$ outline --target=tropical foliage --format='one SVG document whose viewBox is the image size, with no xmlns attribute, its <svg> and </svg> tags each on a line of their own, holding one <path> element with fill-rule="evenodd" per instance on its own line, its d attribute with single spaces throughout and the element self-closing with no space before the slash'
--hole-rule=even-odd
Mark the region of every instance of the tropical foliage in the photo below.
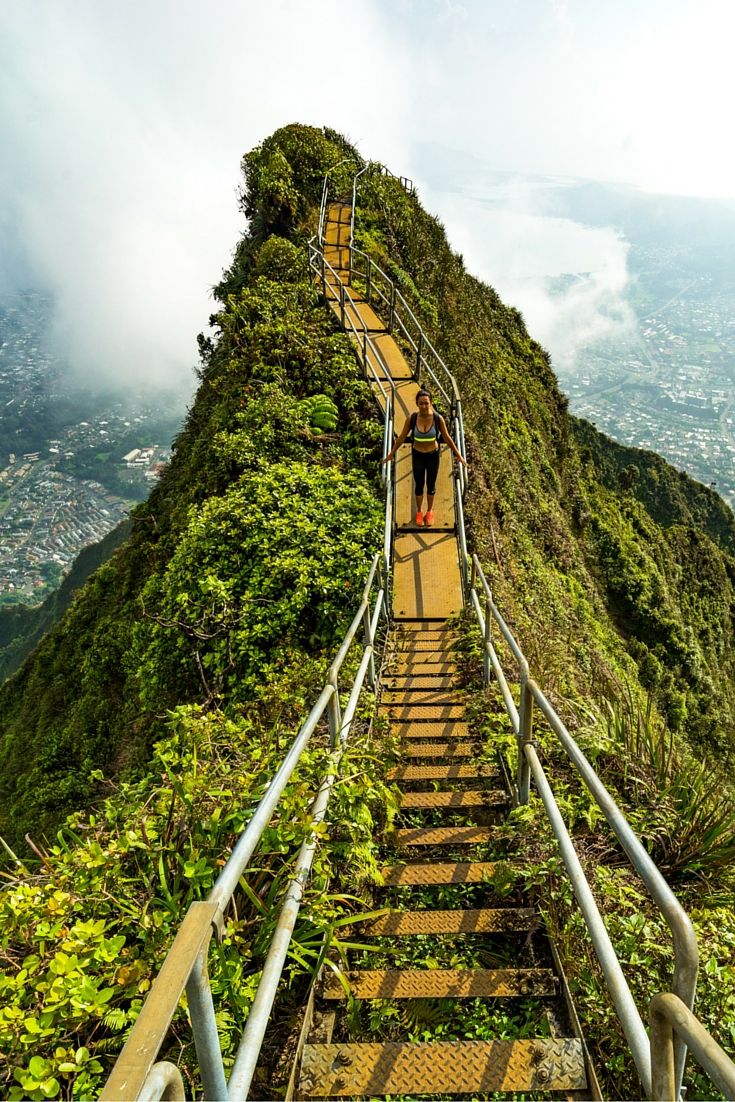
<svg viewBox="0 0 735 1102">
<path fill-rule="evenodd" d="M 134 510 L 131 538 L 80 589 L 63 617 L 1 692 L 0 831 L 9 846 L 0 910 L 3 924 L 0 1035 L 12 1097 L 85 1097 L 95 1092 L 137 1013 L 183 905 L 202 896 L 321 684 L 329 659 L 358 602 L 368 563 L 380 542 L 379 460 L 382 429 L 349 343 L 321 302 L 306 265 L 304 242 L 314 229 L 326 170 L 337 194 L 347 189 L 362 158 L 335 132 L 289 125 L 244 157 L 242 207 L 250 223 L 217 290 L 213 336 L 200 336 L 200 386 L 169 467 L 147 501 Z M 397 180 L 372 168 L 360 178 L 356 241 L 399 285 L 461 384 L 472 470 L 465 511 L 474 547 L 487 569 L 495 595 L 546 693 L 558 704 L 654 855 L 695 910 L 711 987 L 704 985 L 700 1010 L 725 1044 L 733 1027 L 732 901 L 733 805 L 726 772 L 735 758 L 735 675 L 732 646 L 735 524 L 718 498 L 655 457 L 619 448 L 568 415 L 547 354 L 528 334 L 522 316 L 466 271 L 439 224 Z M 390 816 L 393 798 L 379 771 L 389 750 L 377 730 L 372 743 L 358 742 L 335 796 L 332 832 L 321 852 L 287 982 L 286 1008 L 297 1005 L 326 936 L 337 950 L 357 895 L 375 878 L 375 830 Z M 231 916 L 214 975 L 228 1060 L 249 1001 L 286 878 L 286 859 L 305 835 L 307 797 L 325 751 L 318 738 L 264 840 L 256 869 Z M 668 983 L 670 961 L 658 920 L 621 864 L 594 804 L 574 783 L 558 747 L 540 731 L 543 753 L 619 949 L 641 991 Z M 525 878 L 539 892 L 587 1019 L 601 1022 L 593 1043 L 608 1046 L 609 1089 L 624 1095 L 634 1089 L 624 1043 L 613 1045 L 617 1027 L 537 807 L 530 807 L 507 832 L 509 852 L 521 826 L 531 851 Z M 421 1039 L 462 1028 L 419 1006 L 401 1024 Z M 169 1038 L 195 1088 L 184 1006 Z M 475 719 L 492 736 L 486 755 L 509 745 L 480 692 Z M 506 1036 L 524 1036 L 540 1028 L 523 1005 L 507 1011 Z M 377 1006 L 354 1030 L 390 1036 L 392 1011 Z M 496 890 L 514 891 L 514 876 L 500 865 Z M 479 1038 L 490 1028 L 476 1006 L 470 1024 Z M 468 635 L 466 667 L 477 666 L 477 640 Z"/>
</svg>

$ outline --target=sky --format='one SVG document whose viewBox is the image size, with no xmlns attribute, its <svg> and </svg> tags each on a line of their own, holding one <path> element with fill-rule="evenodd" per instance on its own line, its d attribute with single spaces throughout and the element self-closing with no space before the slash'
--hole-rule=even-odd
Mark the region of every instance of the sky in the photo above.
<svg viewBox="0 0 735 1102">
<path fill-rule="evenodd" d="M 92 382 L 193 386 L 197 338 L 215 307 L 210 294 L 245 227 L 237 202 L 240 157 L 279 126 L 295 121 L 338 129 L 357 144 L 362 154 L 415 179 L 423 205 L 441 218 L 467 265 L 523 311 L 532 334 L 548 346 L 556 363 L 569 365 L 586 342 L 612 326 L 622 331 L 634 324 L 625 304 L 628 244 L 612 229 L 586 227 L 545 215 L 528 176 L 611 181 L 663 193 L 735 198 L 735 143 L 729 140 L 734 87 L 730 54 L 735 35 L 733 0 L 345 0 L 341 5 L 323 0 L 218 0 L 0 0 L 3 31 L 0 48 L 0 293 L 28 284 L 51 290 L 55 301 L 54 339 L 81 376 Z M 547 279 L 570 270 L 590 273 L 584 285 L 574 283 L 561 301 L 549 297 Z M 505 173 L 504 187 L 489 177 Z"/>
</svg>

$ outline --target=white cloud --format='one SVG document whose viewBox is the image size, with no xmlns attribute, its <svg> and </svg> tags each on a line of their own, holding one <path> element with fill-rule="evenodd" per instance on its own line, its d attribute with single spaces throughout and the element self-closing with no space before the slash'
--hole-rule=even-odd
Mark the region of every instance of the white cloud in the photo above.
<svg viewBox="0 0 735 1102">
<path fill-rule="evenodd" d="M 518 308 L 524 315 L 530 334 L 550 351 L 555 369 L 562 375 L 573 372 L 580 352 L 598 341 L 609 339 L 619 342 L 634 335 L 636 320 L 628 301 L 630 278 L 627 265 L 628 245 L 614 230 L 588 227 L 564 218 L 548 217 L 536 212 L 544 186 L 519 178 L 494 187 L 486 181 L 463 192 L 429 192 L 427 202 L 443 221 L 454 249 L 462 253 L 468 269 L 494 287 L 505 302 Z M 560 287 L 558 277 L 565 277 Z"/>
<path fill-rule="evenodd" d="M 93 0 L 78 0 L 72 5 L 26 0 L 6 5 L 0 83 L 3 104 L 0 135 L 9 154 L 0 178 L 6 209 L 11 209 L 38 282 L 53 291 L 57 302 L 56 336 L 76 367 L 88 380 L 173 384 L 189 380 L 197 358 L 195 338 L 213 309 L 208 288 L 217 281 L 244 226 L 236 201 L 241 156 L 280 125 L 296 121 L 341 128 L 377 159 L 404 161 L 402 134 L 409 130 L 411 71 L 401 50 L 397 52 L 382 17 L 368 0 L 351 0 L 349 22 L 326 0 L 303 5 L 294 0 L 276 0 L 267 6 L 228 0 L 211 7 L 189 0 L 102 5 Z M 360 66 L 374 75 L 369 96 L 358 79 L 354 38 L 361 41 Z"/>
</svg>

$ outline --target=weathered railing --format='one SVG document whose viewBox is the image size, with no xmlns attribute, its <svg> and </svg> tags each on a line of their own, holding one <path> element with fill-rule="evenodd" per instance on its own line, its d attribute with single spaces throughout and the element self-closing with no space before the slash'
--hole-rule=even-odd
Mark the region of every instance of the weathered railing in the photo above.
<svg viewBox="0 0 735 1102">
<path fill-rule="evenodd" d="M 455 484 L 457 530 L 466 596 L 475 611 L 484 639 L 484 676 L 497 679 L 517 741 L 518 761 L 515 794 L 518 804 L 529 801 L 531 781 L 536 784 L 647 1097 L 679 1100 L 687 1045 L 725 1096 L 735 1098 L 735 1067 L 692 1014 L 699 955 L 691 923 L 621 812 L 530 673 L 528 663 L 495 604 L 477 556 L 468 557 L 462 498 L 467 473 L 460 465 Z M 205 1099 L 246 1099 L 316 848 L 316 831 L 310 831 L 299 852 L 254 1002 L 245 1027 L 229 1082 L 225 1080 L 206 959 L 213 931 L 220 931 L 226 910 L 284 790 L 318 724 L 327 716 L 331 753 L 310 811 L 312 828 L 323 820 L 365 680 L 375 685 L 375 635 L 381 615 L 387 615 L 394 487 L 391 464 L 385 464 L 386 504 L 383 552 L 375 556 L 357 613 L 329 671 L 324 688 L 223 869 L 207 901 L 192 903 L 106 1086 L 103 1098 L 183 1098 L 183 1083 L 176 1065 L 156 1059 L 181 996 L 186 991 Z M 654 996 L 651 1005 L 651 1033 L 649 1038 L 542 766 L 533 739 L 533 706 L 538 706 L 670 926 L 674 947 L 673 993 Z M 350 241 L 351 272 L 364 282 L 368 302 L 377 302 L 415 357 L 417 378 L 428 374 L 447 403 L 458 448 L 465 455 L 464 427 L 457 385 L 392 280 Z M 321 282 L 324 298 L 338 306 L 343 327 L 352 334 L 363 372 L 380 394 L 384 418 L 383 458 L 392 447 L 394 382 L 387 371 L 378 376 L 381 359 L 349 288 L 325 258 L 320 242 L 329 193 L 325 178 L 318 235 L 309 244 L 309 263 Z M 362 624 L 364 635 L 363 654 L 343 713 L 340 704 L 338 674 Z M 519 697 L 517 705 L 492 639 L 493 621 L 518 665 Z M 371 592 L 377 584 L 377 593 L 371 610 Z"/>
<path fill-rule="evenodd" d="M 735 1064 L 705 1029 L 687 1006 L 674 993 L 662 993 L 654 996 L 649 1007 L 651 1057 L 653 1078 L 653 1098 L 662 1102 L 677 1102 L 678 1096 L 675 1063 L 675 1035 L 682 1039 L 711 1080 L 726 1099 L 735 1100 Z"/>
<path fill-rule="evenodd" d="M 206 1100 L 246 1098 L 316 849 L 318 825 L 324 818 L 343 751 L 347 743 L 363 684 L 375 685 L 375 641 L 380 617 L 388 615 L 382 553 L 374 557 L 358 610 L 329 669 L 323 689 L 217 879 L 206 901 L 191 904 L 102 1094 L 102 1100 L 183 1097 L 174 1065 L 156 1059 L 182 994 L 186 991 L 193 1036 Z M 326 717 L 331 751 L 309 813 L 311 827 L 297 857 L 258 988 L 228 1083 L 225 1077 L 208 970 L 208 952 L 212 935 L 222 931 L 225 913 L 287 785 L 319 725 Z M 363 634 L 363 652 L 343 711 L 340 702 L 339 672 L 361 629 Z"/>
<path fill-rule="evenodd" d="M 472 560 L 470 599 L 483 635 L 485 680 L 497 679 L 517 741 L 518 765 L 515 796 L 519 805 L 529 802 L 531 779 L 535 783 L 548 817 L 615 1009 L 627 1040 L 647 1098 L 655 1098 L 651 1066 L 651 1043 L 599 911 L 539 758 L 533 738 L 533 709 L 538 706 L 578 774 L 597 803 L 631 863 L 643 881 L 671 930 L 674 952 L 673 990 L 686 1007 L 693 1008 L 698 969 L 698 947 L 691 922 L 663 877 L 593 768 L 540 688 L 530 676 L 528 663 L 496 605 L 476 554 Z M 492 628 L 494 622 L 519 668 L 519 701 L 517 706 L 493 642 Z M 676 1042 L 676 1098 L 681 1085 L 686 1055 L 686 1044 L 679 1037 Z"/>
<path fill-rule="evenodd" d="M 382 477 L 385 484 L 385 519 L 382 551 L 374 558 L 359 608 L 331 666 L 321 693 L 249 823 L 232 850 L 207 900 L 191 904 L 105 1088 L 102 1099 L 184 1098 L 180 1073 L 172 1063 L 156 1060 L 182 993 L 186 993 L 205 1099 L 246 1099 L 317 845 L 317 831 L 311 830 L 300 849 L 251 1011 L 245 1027 L 229 1082 L 225 1078 L 207 963 L 212 932 L 221 930 L 225 913 L 283 793 L 317 727 L 326 715 L 332 749 L 309 814 L 313 829 L 323 820 L 365 680 L 375 686 L 375 639 L 379 618 L 388 617 L 394 488 L 392 464 L 382 464 Z M 393 379 L 379 377 L 376 368 L 381 360 L 350 294 L 318 248 L 310 247 L 309 260 L 321 278 L 325 298 L 339 301 L 342 324 L 354 336 L 356 351 L 365 374 L 381 395 L 384 424 L 382 457 L 386 456 L 393 442 Z M 343 713 L 340 704 L 339 671 L 362 625 L 364 637 L 363 654 Z M 370 604 L 372 590 L 378 587 L 372 610 Z"/>
</svg>

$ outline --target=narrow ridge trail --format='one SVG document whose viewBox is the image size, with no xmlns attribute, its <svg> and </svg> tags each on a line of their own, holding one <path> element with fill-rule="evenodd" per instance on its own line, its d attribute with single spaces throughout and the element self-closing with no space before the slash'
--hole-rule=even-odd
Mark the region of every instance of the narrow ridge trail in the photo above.
<svg viewBox="0 0 735 1102">
<path fill-rule="evenodd" d="M 401 760 L 388 776 L 401 790 L 399 822 L 386 840 L 384 882 L 375 902 L 386 914 L 355 923 L 357 940 L 370 942 L 374 951 L 353 953 L 354 965 L 345 977 L 351 998 L 339 978 L 330 974 L 320 982 L 303 1048 L 296 1097 L 483 1096 L 497 1092 L 591 1098 L 582 1040 L 572 1026 L 551 947 L 534 907 L 515 890 L 510 896 L 496 887 L 495 875 L 504 861 L 497 846 L 499 827 L 512 804 L 501 764 L 489 757 L 469 719 L 454 652 L 456 636 L 448 621 L 462 609 L 462 583 L 455 527 L 452 463 L 444 453 L 435 505 L 437 528 L 428 532 L 414 527 L 410 448 L 405 447 L 396 459 L 393 618 L 377 711 L 401 742 Z M 394 422 L 398 429 L 412 409 L 418 384 L 396 341 L 373 308 L 351 289 L 353 320 L 368 328 L 379 358 L 375 371 L 394 384 Z M 327 211 L 324 258 L 334 270 L 330 282 L 349 284 L 350 205 L 332 202 Z M 520 1002 L 527 1035 L 508 1040 L 508 1017 Z M 436 1040 L 416 1040 L 425 1030 L 440 1037 Z"/>
</svg>

